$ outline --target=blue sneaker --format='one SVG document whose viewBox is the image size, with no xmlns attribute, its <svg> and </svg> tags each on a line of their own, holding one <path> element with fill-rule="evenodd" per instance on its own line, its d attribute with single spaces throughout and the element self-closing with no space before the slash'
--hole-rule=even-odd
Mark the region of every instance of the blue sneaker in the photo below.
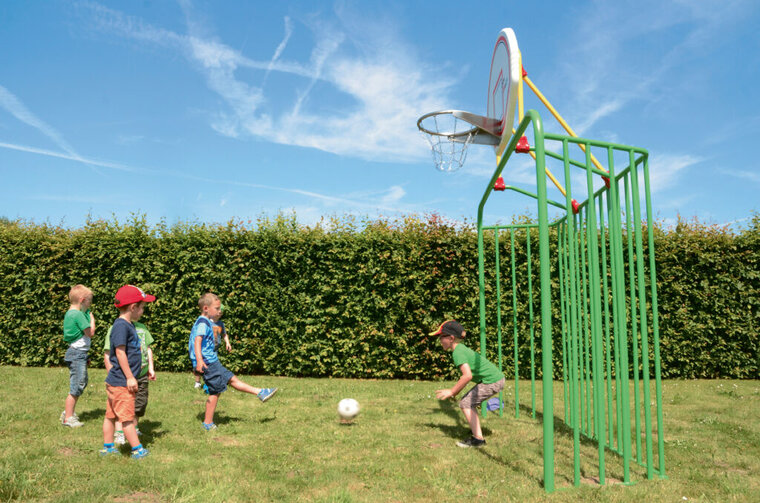
<svg viewBox="0 0 760 503">
<path fill-rule="evenodd" d="M 261 402 L 265 402 L 266 401 L 273 396 L 279 390 L 276 388 L 265 388 L 260 391 L 257 395 Z"/>
<path fill-rule="evenodd" d="M 210 394 L 208 386 L 204 383 L 202 387 L 203 390 L 205 394 Z"/>
<path fill-rule="evenodd" d="M 134 459 L 141 459 L 147 457 L 149 453 L 149 451 L 143 447 L 138 448 L 140 449 L 134 450 L 132 451 L 131 458 Z"/>
<path fill-rule="evenodd" d="M 116 448 L 112 446 L 110 447 L 103 447 L 99 452 L 100 456 L 117 455 L 121 455 L 120 451 Z"/>
<path fill-rule="evenodd" d="M 217 429 L 217 425 L 216 424 L 212 422 L 213 423 L 202 423 L 203 428 L 207 431 L 209 431 Z"/>
</svg>

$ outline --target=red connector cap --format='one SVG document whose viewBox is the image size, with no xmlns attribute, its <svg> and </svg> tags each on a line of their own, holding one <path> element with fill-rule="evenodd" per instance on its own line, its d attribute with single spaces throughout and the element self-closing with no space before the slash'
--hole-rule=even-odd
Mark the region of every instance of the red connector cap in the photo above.
<svg viewBox="0 0 760 503">
<path fill-rule="evenodd" d="M 579 213 L 579 203 L 574 199 L 572 199 L 571 204 L 574 215 Z"/>
<path fill-rule="evenodd" d="M 524 67 L 524 66 L 521 65 L 522 71 L 522 76 L 523 78 L 527 76 L 528 74 Z"/>
<path fill-rule="evenodd" d="M 607 189 L 611 188 L 610 187 L 610 181 L 609 177 L 603 176 L 602 177 L 602 178 L 604 182 Z"/>
<path fill-rule="evenodd" d="M 515 148 L 515 152 L 520 153 L 526 153 L 530 152 L 530 144 L 529 144 L 526 136 L 522 136 L 518 142 Z"/>
<path fill-rule="evenodd" d="M 494 185 L 494 190 L 497 191 L 503 191 L 507 188 L 506 187 L 503 177 L 500 176 L 497 180 Z"/>
</svg>

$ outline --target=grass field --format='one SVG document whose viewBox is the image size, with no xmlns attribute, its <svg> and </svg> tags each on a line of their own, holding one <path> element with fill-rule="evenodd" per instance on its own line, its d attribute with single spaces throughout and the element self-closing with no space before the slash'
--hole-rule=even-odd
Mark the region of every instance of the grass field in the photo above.
<svg viewBox="0 0 760 503">
<path fill-rule="evenodd" d="M 596 475 L 594 445 L 584 446 L 583 471 L 585 483 L 573 489 L 570 443 L 566 433 L 558 432 L 556 480 L 558 491 L 546 496 L 542 484 L 541 425 L 524 408 L 519 418 L 491 415 L 483 421 L 488 445 L 481 450 L 456 448 L 455 441 L 468 435 L 468 429 L 455 403 L 435 401 L 434 390 L 452 383 L 257 377 L 240 376 L 253 385 L 281 387 L 280 393 L 265 405 L 250 396 L 229 390 L 221 396 L 217 413 L 218 430 L 207 433 L 200 428 L 205 396 L 192 388 L 191 374 L 160 374 L 151 388 L 149 410 L 141 425 L 143 442 L 152 454 L 142 461 L 98 457 L 105 403 L 104 370 L 90 370 L 90 385 L 76 408 L 85 426 L 74 430 L 62 427 L 58 420 L 68 388 L 67 368 L 25 368 L 0 366 L 0 442 L 0 501 L 322 501 L 326 502 L 381 501 L 580 501 L 760 501 L 760 381 L 666 381 L 664 387 L 667 480 L 647 480 L 640 466 L 633 469 L 634 486 L 613 483 L 600 488 L 593 480 Z M 357 398 L 363 408 L 353 425 L 340 424 L 335 413 L 338 400 L 347 397 Z M 607 454 L 607 474 L 613 479 L 622 479 L 621 462 L 614 454 Z M 513 384 L 508 382 L 504 395 L 510 412 Z M 521 386 L 521 399 L 529 403 L 527 382 Z"/>
</svg>

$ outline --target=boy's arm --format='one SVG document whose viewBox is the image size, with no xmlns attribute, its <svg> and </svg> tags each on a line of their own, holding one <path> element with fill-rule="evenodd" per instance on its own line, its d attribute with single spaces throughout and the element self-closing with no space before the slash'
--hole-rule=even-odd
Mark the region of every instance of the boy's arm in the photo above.
<svg viewBox="0 0 760 503">
<path fill-rule="evenodd" d="M 232 347 L 229 339 L 229 335 L 225 330 L 224 335 L 225 346 L 227 351 L 230 352 L 232 351 Z"/>
<path fill-rule="evenodd" d="M 148 358 L 148 374 L 149 380 L 156 380 L 156 378 L 153 360 L 153 355 L 152 350 L 149 345 L 147 348 Z"/>
<path fill-rule="evenodd" d="M 455 396 L 465 388 L 468 383 L 472 380 L 472 375 L 470 367 L 467 363 L 463 363 L 460 367 L 462 375 L 455 385 L 450 389 L 436 390 L 436 397 L 442 400 L 450 398 Z"/>
<path fill-rule="evenodd" d="M 111 353 L 110 350 L 105 350 L 104 353 L 104 363 L 106 371 L 109 372 L 113 365 L 112 365 L 110 361 L 110 357 Z"/>
<path fill-rule="evenodd" d="M 196 367 L 196 371 L 202 374 L 207 366 L 203 360 L 203 356 L 201 352 L 201 336 L 196 336 L 194 340 L 194 350 L 197 362 Z"/>
<path fill-rule="evenodd" d="M 137 380 L 134 377 L 129 366 L 128 359 L 125 352 L 125 345 L 120 345 L 115 348 L 117 360 L 118 360 L 120 367 L 125 376 L 127 380 L 127 389 L 132 392 L 136 392 L 138 388 Z"/>
<path fill-rule="evenodd" d="M 90 311 L 90 328 L 89 326 L 90 333 L 88 336 L 92 338 L 95 334 L 95 327 L 96 327 L 94 314 Z"/>
</svg>

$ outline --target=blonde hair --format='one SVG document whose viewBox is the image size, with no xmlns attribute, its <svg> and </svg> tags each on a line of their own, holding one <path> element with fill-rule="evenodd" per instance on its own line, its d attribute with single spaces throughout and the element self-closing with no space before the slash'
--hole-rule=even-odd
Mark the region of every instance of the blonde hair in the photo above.
<svg viewBox="0 0 760 503">
<path fill-rule="evenodd" d="M 91 290 L 87 287 L 81 284 L 78 284 L 72 287 L 68 295 L 70 303 L 73 304 L 79 303 L 83 297 L 92 296 L 93 294 Z"/>
<path fill-rule="evenodd" d="M 212 303 L 219 300 L 219 298 L 215 293 L 208 292 L 199 297 L 198 305 L 201 310 L 205 307 L 211 306 Z"/>
</svg>

